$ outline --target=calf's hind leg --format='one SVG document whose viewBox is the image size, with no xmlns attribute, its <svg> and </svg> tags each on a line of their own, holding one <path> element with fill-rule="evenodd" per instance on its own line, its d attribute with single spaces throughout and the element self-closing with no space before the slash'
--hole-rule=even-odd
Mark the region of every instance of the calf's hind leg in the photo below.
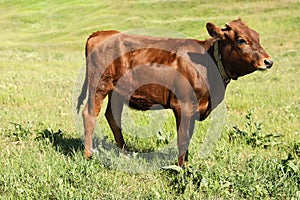
<svg viewBox="0 0 300 200">
<path fill-rule="evenodd" d="M 85 158 L 88 159 L 92 156 L 92 135 L 96 124 L 96 120 L 99 113 L 100 112 L 103 101 L 106 95 L 101 94 L 96 92 L 96 94 L 90 93 L 89 96 L 88 100 L 82 113 L 84 126 L 85 136 Z"/>
</svg>

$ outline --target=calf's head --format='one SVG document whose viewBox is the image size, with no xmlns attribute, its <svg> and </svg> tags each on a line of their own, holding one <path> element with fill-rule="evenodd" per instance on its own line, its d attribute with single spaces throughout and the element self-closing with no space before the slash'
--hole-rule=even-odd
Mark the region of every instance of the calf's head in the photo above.
<svg viewBox="0 0 300 200">
<path fill-rule="evenodd" d="M 235 80 L 239 77 L 253 72 L 257 70 L 265 70 L 272 67 L 273 63 L 271 58 L 265 51 L 260 44 L 259 38 L 259 34 L 255 31 L 249 28 L 245 23 L 238 19 L 226 24 L 226 28 L 221 28 L 212 23 L 207 23 L 206 26 L 209 34 L 213 37 L 219 40 L 220 49 L 220 53 L 222 57 L 222 61 L 226 71 L 229 77 Z"/>
</svg>

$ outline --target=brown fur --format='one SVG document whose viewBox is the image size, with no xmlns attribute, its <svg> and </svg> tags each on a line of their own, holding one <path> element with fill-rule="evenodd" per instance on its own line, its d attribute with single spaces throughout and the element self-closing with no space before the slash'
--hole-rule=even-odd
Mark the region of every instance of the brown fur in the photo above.
<svg viewBox="0 0 300 200">
<path fill-rule="evenodd" d="M 92 34 L 86 42 L 86 58 L 87 72 L 81 95 L 78 99 L 78 112 L 88 89 L 88 101 L 82 113 L 84 122 L 85 134 L 85 155 L 87 159 L 91 156 L 92 140 L 92 135 L 96 121 L 102 105 L 103 99 L 108 95 L 109 101 L 105 114 L 113 133 L 118 147 L 122 149 L 126 147 L 121 130 L 121 115 L 124 102 L 134 109 L 145 110 L 159 108 L 172 109 L 176 119 L 178 148 L 179 148 L 178 165 L 182 167 L 187 157 L 186 153 L 193 132 L 195 120 L 204 120 L 217 105 L 222 101 L 227 83 L 219 82 L 215 78 L 215 72 L 208 60 L 206 53 L 216 62 L 214 55 L 214 44 L 218 38 L 223 66 L 227 74 L 231 79 L 236 79 L 241 76 L 248 74 L 258 69 L 262 70 L 271 67 L 273 63 L 268 55 L 260 45 L 258 34 L 240 20 L 234 20 L 228 24 L 226 28 L 222 29 L 211 23 L 207 23 L 207 29 L 212 38 L 203 41 L 188 39 L 155 38 L 147 36 L 130 35 L 114 31 L 99 31 Z M 195 47 L 195 43 L 201 45 L 203 49 Z M 238 41 L 242 38 L 246 43 Z"/>
</svg>

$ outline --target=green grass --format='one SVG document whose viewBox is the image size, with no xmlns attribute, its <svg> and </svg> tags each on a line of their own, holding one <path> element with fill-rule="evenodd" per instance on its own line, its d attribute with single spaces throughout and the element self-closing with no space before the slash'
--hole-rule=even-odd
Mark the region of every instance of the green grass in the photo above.
<svg viewBox="0 0 300 200">
<path fill-rule="evenodd" d="M 26 0 L 10 1 L 2 0 L 0 4 L 0 74 L 0 199 L 179 199 L 283 199 L 300 198 L 300 129 L 300 89 L 298 81 L 300 74 L 300 13 L 300 1 L 201 1 L 161 1 L 113 1 L 64 1 L 60 0 L 48 1 Z M 203 158 L 199 153 L 205 134 L 210 122 L 197 123 L 190 149 L 190 161 L 187 170 L 179 172 L 168 170 L 148 171 L 141 173 L 128 173 L 110 166 L 106 166 L 98 159 L 87 161 L 82 156 L 82 143 L 74 122 L 72 106 L 73 90 L 78 74 L 84 63 L 84 47 L 86 38 L 94 31 L 104 29 L 115 29 L 123 31 L 147 27 L 163 28 L 176 31 L 193 38 L 202 39 L 209 38 L 205 28 L 205 22 L 212 21 L 220 26 L 238 17 L 242 18 L 248 25 L 260 33 L 261 43 L 274 60 L 274 67 L 266 73 L 255 73 L 232 82 L 228 87 L 226 95 L 226 123 L 215 147 L 208 157 Z M 175 129 L 173 118 L 169 117 L 162 130 L 163 139 L 155 134 L 151 140 L 135 138 L 136 133 L 127 133 L 125 137 L 131 148 L 137 151 L 145 151 L 154 149 L 174 139 Z M 110 141 L 113 137 L 102 115 L 99 119 L 101 126 Z M 148 123 L 138 112 L 133 114 L 139 116 L 140 123 Z M 251 120 L 246 117 L 250 110 Z M 124 166 L 129 168 L 127 160 Z"/>
</svg>

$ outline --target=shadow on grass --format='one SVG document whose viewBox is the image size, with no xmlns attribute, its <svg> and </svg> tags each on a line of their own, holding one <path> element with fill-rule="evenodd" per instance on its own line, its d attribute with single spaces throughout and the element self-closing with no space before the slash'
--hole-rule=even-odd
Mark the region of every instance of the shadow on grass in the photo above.
<svg viewBox="0 0 300 200">
<path fill-rule="evenodd" d="M 176 160 L 177 153 L 177 149 L 175 148 L 166 149 L 165 151 L 141 152 L 128 152 L 124 154 L 123 150 L 121 150 L 111 141 L 106 137 L 101 138 L 93 138 L 93 146 L 95 150 L 92 159 L 96 159 L 100 161 L 106 168 L 134 173 L 141 173 L 141 172 L 157 170 L 164 166 L 174 164 Z M 84 146 L 82 140 L 79 138 L 73 138 L 67 135 L 64 131 L 60 130 L 55 131 L 50 128 L 45 128 L 38 131 L 36 139 L 38 141 L 45 145 L 53 147 L 57 152 L 70 157 L 74 157 L 75 154 L 82 154 L 84 150 Z"/>
<path fill-rule="evenodd" d="M 55 150 L 67 156 L 71 156 L 75 153 L 77 152 L 81 152 L 84 150 L 84 146 L 82 140 L 79 138 L 72 138 L 66 137 L 64 132 L 59 129 L 58 131 L 52 131 L 54 130 L 47 128 L 49 129 L 44 129 L 38 132 L 38 137 L 37 135 L 36 140 L 42 141 L 53 146 Z"/>
<path fill-rule="evenodd" d="M 166 170 L 161 167 L 171 161 L 176 155 L 176 151 L 165 153 L 161 152 L 151 153 L 139 153 L 128 152 L 127 157 L 121 156 L 121 150 L 116 147 L 107 137 L 100 139 L 93 139 L 93 146 L 100 147 L 97 154 L 92 158 L 101 160 L 101 162 L 107 169 L 111 169 L 125 171 L 133 173 L 137 173 L 144 172 L 151 169 L 150 165 L 157 165 L 157 169 L 160 169 L 160 175 L 168 181 L 169 185 L 176 193 L 180 194 L 184 193 L 189 184 L 193 184 L 198 189 L 200 188 L 200 184 L 202 180 L 202 173 L 197 169 L 192 167 L 188 167 L 184 170 L 175 170 L 171 166 Z M 73 157 L 74 154 L 83 152 L 84 148 L 83 141 L 79 138 L 69 138 L 62 130 L 54 131 L 49 128 L 40 130 L 35 140 L 41 141 L 43 144 L 52 146 L 56 151 L 63 154 L 63 155 Z"/>
<path fill-rule="evenodd" d="M 100 138 L 93 138 L 93 146 L 95 147 L 95 151 L 93 154 L 93 158 L 99 160 L 103 166 L 107 167 L 105 168 L 132 173 L 144 173 L 147 171 L 151 171 L 153 172 L 157 170 L 161 169 L 161 167 L 173 164 L 176 160 L 177 156 L 177 149 L 171 147 L 150 152 L 140 152 L 130 151 L 132 149 L 136 149 L 133 147 L 129 147 L 129 152 L 118 148 L 108 137 L 105 136 Z"/>
</svg>

